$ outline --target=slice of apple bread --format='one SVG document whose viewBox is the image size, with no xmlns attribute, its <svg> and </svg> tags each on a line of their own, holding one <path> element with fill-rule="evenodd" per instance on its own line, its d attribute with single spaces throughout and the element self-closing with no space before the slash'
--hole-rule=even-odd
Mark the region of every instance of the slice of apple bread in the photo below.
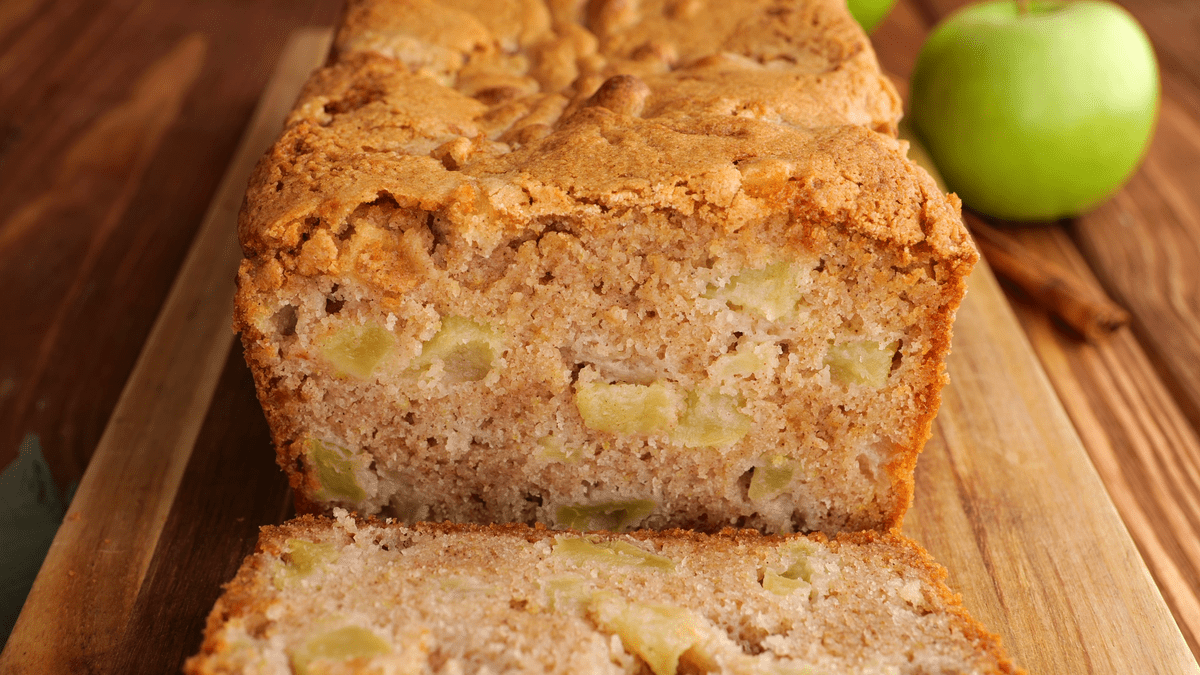
<svg viewBox="0 0 1200 675">
<path fill-rule="evenodd" d="M 747 530 L 705 535 L 682 531 L 583 535 L 522 526 L 390 525 L 353 520 L 342 512 L 338 520 L 306 518 L 263 530 L 256 553 L 248 558 L 210 615 L 201 652 L 185 666 L 189 674 L 271 673 L 642 673 L 819 674 L 1016 673 L 996 638 L 970 617 L 943 581 L 945 573 L 918 545 L 895 534 L 858 533 L 827 540 L 823 535 L 769 537 Z"/>
<path fill-rule="evenodd" d="M 786 105 L 776 85 L 746 77 L 735 87 L 682 68 L 650 76 L 616 73 L 581 99 L 543 92 L 487 103 L 377 53 L 354 51 L 312 77 L 279 140 L 254 173 L 239 225 L 246 258 L 240 270 L 236 320 L 284 469 L 305 511 L 341 506 L 413 521 L 537 522 L 581 529 L 680 526 L 712 531 L 731 524 L 773 531 L 885 528 L 897 524 L 911 500 L 913 468 L 939 403 L 951 324 L 976 255 L 959 217 L 959 204 L 904 158 L 903 143 L 860 125 L 828 125 Z"/>
</svg>

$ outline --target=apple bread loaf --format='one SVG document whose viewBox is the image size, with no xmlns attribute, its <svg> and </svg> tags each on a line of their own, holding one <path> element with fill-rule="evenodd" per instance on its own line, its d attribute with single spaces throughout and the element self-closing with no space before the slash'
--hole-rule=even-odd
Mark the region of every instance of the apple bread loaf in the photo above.
<svg viewBox="0 0 1200 675">
<path fill-rule="evenodd" d="M 190 675 L 301 673 L 632 673 L 828 674 L 891 675 L 930 673 L 985 675 L 1016 672 L 994 636 L 970 617 L 943 581 L 945 572 L 916 544 L 896 534 L 858 533 L 827 540 L 823 535 L 772 537 L 745 530 L 706 535 L 680 531 L 585 535 L 522 526 L 418 525 L 411 527 L 356 521 L 343 513 L 336 521 L 307 517 L 263 531 L 257 550 L 246 561 L 210 614 L 201 651 L 184 668 Z"/>
<path fill-rule="evenodd" d="M 541 523 L 580 529 L 750 526 L 773 532 L 883 528 L 897 524 L 911 500 L 913 467 L 938 406 L 952 321 L 976 254 L 961 223 L 958 204 L 904 157 L 904 144 L 851 118 L 836 124 L 778 83 L 780 77 L 805 80 L 815 53 L 837 52 L 816 37 L 767 47 L 743 37 L 718 43 L 747 50 L 698 57 L 702 45 L 647 20 L 628 24 L 635 38 L 601 29 L 594 54 L 625 50 L 659 30 L 690 65 L 655 73 L 617 72 L 594 87 L 578 74 L 566 93 L 461 91 L 467 75 L 423 70 L 420 63 L 471 64 L 469 44 L 453 59 L 418 36 L 392 40 L 383 55 L 353 46 L 387 42 L 342 29 L 337 62 L 313 75 L 277 143 L 255 170 L 239 225 L 244 252 L 235 318 L 284 469 L 305 512 L 342 507 L 403 519 Z M 790 7 L 802 17 L 823 19 L 840 31 L 852 19 L 823 2 L 728 2 L 729 7 Z M 562 37 L 586 30 L 564 20 L 552 24 Z M 751 75 L 726 79 L 735 65 Z M 848 103 L 830 90 L 832 108 Z"/>
</svg>

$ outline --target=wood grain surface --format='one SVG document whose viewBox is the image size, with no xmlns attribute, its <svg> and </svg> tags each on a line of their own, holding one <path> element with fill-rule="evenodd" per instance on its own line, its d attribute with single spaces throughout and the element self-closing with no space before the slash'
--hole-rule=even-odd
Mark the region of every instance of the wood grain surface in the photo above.
<svg viewBox="0 0 1200 675">
<path fill-rule="evenodd" d="M 128 650 L 118 649 L 172 505 L 177 502 L 182 479 L 230 349 L 235 274 L 242 257 L 236 234 L 236 221 L 246 183 L 256 162 L 280 133 L 284 115 L 295 99 L 299 86 L 328 50 L 329 32 L 324 30 L 297 32 L 287 49 L 209 210 L 102 437 L 0 660 L 0 667 L 37 663 L 42 672 L 75 672 L 114 662 Z M 235 490 L 246 488 L 235 476 L 225 476 Z M 191 569 L 173 558 L 171 568 Z M 201 487 L 223 478 L 216 472 Z M 189 547 L 204 546 L 204 540 L 189 541 Z M 160 604 L 171 596 L 154 598 Z"/>
<path fill-rule="evenodd" d="M 0 3 L 0 287 L 5 289 L 5 316 L 0 332 L 0 468 L 9 464 L 26 434 L 37 434 L 60 489 L 81 477 L 107 422 L 290 32 L 303 25 L 330 25 L 336 20 L 342 0 L 203 0 L 5 0 Z"/>
<path fill-rule="evenodd" d="M 1001 632 L 1017 663 L 1033 673 L 1197 673 L 1197 667 L 1088 458 L 1067 415 L 1057 400 L 990 271 L 982 265 L 972 276 L 967 297 L 956 320 L 954 350 L 948 362 L 952 380 L 944 393 L 935 433 L 919 461 L 915 504 L 904 528 L 951 571 L 950 584 L 964 594 L 965 604 L 978 618 Z"/>
<path fill-rule="evenodd" d="M 1179 623 L 1193 650 L 1200 631 L 1200 603 L 1193 591 L 1200 572 L 1200 439 L 1166 386 L 1154 376 L 1153 364 L 1130 329 L 1123 329 L 1101 343 L 1089 344 L 1064 333 L 1041 311 L 1018 299 L 1013 306 L 1082 438 L 1095 465 Z M 1096 284 L 1079 253 L 1062 231 L 1022 237 L 1037 252 L 1073 264 L 1075 271 Z"/>
<path fill-rule="evenodd" d="M 1183 411 L 1194 421 L 1200 419 L 1200 282 L 1200 160 L 1200 122 L 1186 113 L 1182 104 L 1168 98 L 1162 105 L 1154 144 L 1141 169 L 1117 196 L 1071 226 L 1070 232 L 1089 264 L 1093 265 L 1112 293 L 1138 317 L 1133 329 L 1156 366 L 1158 375 L 1171 390 Z M 1200 30 L 1200 9 L 1192 23 Z M 1195 42 L 1200 44 L 1200 32 L 1195 33 Z M 1172 78 L 1168 70 L 1163 77 Z"/>
<path fill-rule="evenodd" d="M 1157 132 L 1142 166 L 1114 198 L 1082 217 L 1057 223 L 1008 227 L 1022 243 L 1060 266 L 1074 270 L 1096 288 L 1105 290 L 1134 316 L 1131 325 L 1104 342 L 1089 343 L 1070 333 L 1014 288 L 1004 287 L 1027 335 L 1165 597 L 1194 654 L 1200 654 L 1200 510 L 1200 455 L 1196 450 L 1200 427 L 1200 38 L 1200 3 L 1168 0 L 1129 0 L 1120 2 L 1147 30 L 1159 60 L 1163 94 Z M 884 68 L 906 79 L 925 35 L 936 22 L 964 4 L 965 0 L 901 0 L 872 38 Z"/>
</svg>

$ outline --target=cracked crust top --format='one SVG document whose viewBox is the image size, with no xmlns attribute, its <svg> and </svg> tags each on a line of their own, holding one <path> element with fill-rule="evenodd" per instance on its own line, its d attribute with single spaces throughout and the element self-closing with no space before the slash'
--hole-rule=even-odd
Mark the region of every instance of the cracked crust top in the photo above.
<svg viewBox="0 0 1200 675">
<path fill-rule="evenodd" d="M 632 204 L 679 211 L 720 210 L 732 226 L 783 200 L 795 210 L 904 247 L 927 243 L 941 259 L 974 259 L 952 197 L 948 201 L 922 171 L 903 158 L 903 144 L 893 140 L 901 104 L 890 82 L 880 73 L 868 40 L 838 1 L 731 0 L 717 11 L 702 0 L 511 0 L 501 3 L 472 0 L 351 0 L 336 39 L 331 66 L 315 73 L 303 92 L 281 138 L 255 172 L 239 227 L 249 258 L 296 246 L 313 218 L 340 220 L 357 206 L 389 193 L 400 205 L 440 212 L 469 239 L 486 243 L 508 222 Z"/>
<path fill-rule="evenodd" d="M 841 3 L 834 0 L 589 0 L 506 0 L 351 0 L 334 46 L 335 61 L 357 52 L 373 52 L 395 59 L 412 72 L 481 99 L 511 98 L 527 94 L 568 92 L 587 96 L 603 81 L 619 73 L 644 77 L 713 66 L 713 59 L 739 61 L 742 71 L 753 68 L 791 74 L 823 89 L 824 97 L 803 103 L 815 116 L 840 98 L 843 108 L 825 123 L 858 123 L 894 134 L 901 110 L 899 99 L 889 82 L 881 76 L 870 43 Z"/>
<path fill-rule="evenodd" d="M 928 175 L 903 157 L 905 143 L 858 125 L 832 126 L 802 103 L 805 96 L 817 96 L 794 70 L 767 68 L 738 55 L 720 54 L 689 67 L 654 75 L 617 74 L 582 91 L 540 92 L 484 101 L 398 66 L 393 59 L 370 52 L 355 52 L 313 75 L 287 122 L 284 134 L 256 168 L 238 226 L 247 258 L 257 258 L 297 247 L 316 220 L 338 223 L 359 205 L 388 195 L 403 207 L 416 207 L 446 218 L 455 234 L 486 250 L 509 229 L 542 217 L 583 216 L 608 209 L 643 208 L 719 216 L 730 230 L 785 205 L 801 227 L 807 221 L 836 225 L 904 249 L 927 246 L 938 259 L 973 264 L 976 256 L 960 220 L 958 199 L 942 195 Z"/>
</svg>

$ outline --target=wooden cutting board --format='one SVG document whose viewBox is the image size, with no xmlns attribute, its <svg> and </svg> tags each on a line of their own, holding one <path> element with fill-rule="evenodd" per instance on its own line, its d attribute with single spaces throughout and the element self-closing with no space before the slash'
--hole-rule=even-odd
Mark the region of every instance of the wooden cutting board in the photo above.
<svg viewBox="0 0 1200 675">
<path fill-rule="evenodd" d="M 241 257 L 235 234 L 236 215 L 249 170 L 275 137 L 307 73 L 321 61 L 330 42 L 327 28 L 299 32 L 292 38 L 125 389 L 0 660 L 0 673 L 177 672 L 185 657 L 197 651 L 206 613 L 245 555 L 253 549 L 258 525 L 279 522 L 290 515 L 290 493 L 277 467 L 249 374 L 230 330 L 234 272 Z M 989 269 L 980 263 L 958 316 L 949 368 L 952 380 L 917 471 L 917 497 L 904 528 L 949 569 L 949 584 L 962 593 L 969 612 L 1000 635 L 1015 661 L 1031 673 L 1195 673 L 1200 672 Z"/>
</svg>

